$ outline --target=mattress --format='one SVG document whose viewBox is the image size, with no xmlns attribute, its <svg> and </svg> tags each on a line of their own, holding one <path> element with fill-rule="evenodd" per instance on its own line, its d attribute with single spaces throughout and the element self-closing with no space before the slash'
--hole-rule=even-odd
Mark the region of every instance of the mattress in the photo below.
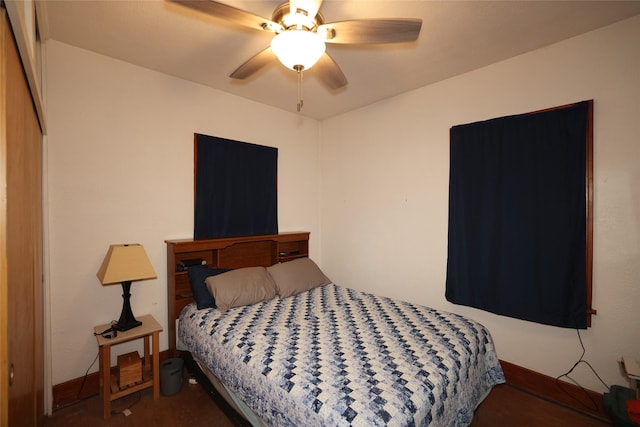
<svg viewBox="0 0 640 427">
<path fill-rule="evenodd" d="M 312 289 L 284 299 L 278 298 L 252 305 L 234 308 L 222 312 L 216 308 L 198 310 L 193 303 L 181 312 L 178 333 L 183 344 L 266 424 L 272 426 L 465 426 L 470 424 L 476 407 L 495 384 L 504 383 L 504 376 L 489 332 L 483 325 L 463 316 L 330 284 Z"/>
</svg>

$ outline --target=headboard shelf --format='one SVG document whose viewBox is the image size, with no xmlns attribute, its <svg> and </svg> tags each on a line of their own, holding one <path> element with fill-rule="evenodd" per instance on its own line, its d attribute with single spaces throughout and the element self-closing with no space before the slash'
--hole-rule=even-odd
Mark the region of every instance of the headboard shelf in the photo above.
<svg viewBox="0 0 640 427">
<path fill-rule="evenodd" d="M 178 265 L 186 260 L 203 259 L 209 267 L 234 269 L 243 267 L 260 266 L 268 267 L 274 264 L 309 256 L 309 232 L 284 232 L 278 234 L 227 238 L 194 240 L 188 239 L 166 240 L 167 248 L 167 285 L 169 333 L 169 349 L 171 357 L 175 354 L 176 332 L 173 324 L 184 307 L 193 301 L 189 282 L 188 271 L 179 271 Z"/>
</svg>

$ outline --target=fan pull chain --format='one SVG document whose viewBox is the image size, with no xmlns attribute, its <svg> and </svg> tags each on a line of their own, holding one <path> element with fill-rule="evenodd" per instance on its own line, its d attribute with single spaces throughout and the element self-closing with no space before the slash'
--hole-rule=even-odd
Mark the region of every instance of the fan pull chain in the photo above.
<svg viewBox="0 0 640 427">
<path fill-rule="evenodd" d="M 299 100 L 297 104 L 297 112 L 300 112 L 303 106 L 304 101 L 303 100 L 302 92 L 303 70 L 303 66 L 297 65 L 294 67 L 297 72 L 297 90 L 298 100 Z"/>
</svg>

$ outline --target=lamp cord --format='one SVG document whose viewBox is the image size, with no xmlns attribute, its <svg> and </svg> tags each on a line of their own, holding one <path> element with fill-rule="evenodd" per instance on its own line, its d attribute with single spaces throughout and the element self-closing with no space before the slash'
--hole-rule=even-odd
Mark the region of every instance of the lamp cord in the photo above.
<svg viewBox="0 0 640 427">
<path fill-rule="evenodd" d="M 89 371 L 91 368 L 95 363 L 98 358 L 99 354 L 99 352 L 98 352 L 95 357 L 92 363 L 90 364 L 85 373 L 80 387 L 79 389 L 76 397 L 79 402 L 81 400 L 80 395 L 83 388 L 85 384 Z M 90 397 L 92 396 L 87 396 Z"/>
<path fill-rule="evenodd" d="M 99 350 L 94 359 L 87 369 L 85 373 L 80 387 L 77 394 L 76 399 L 76 400 L 80 401 L 81 400 L 80 396 L 81 392 L 83 389 L 87 379 L 89 371 L 95 363 L 97 360 L 99 356 Z M 103 335 L 113 329 L 109 328 L 111 329 L 106 330 L 99 334 L 98 334 L 94 332 L 94 335 Z M 112 322 L 111 320 L 111 325 L 113 325 L 117 323 L 117 321 L 113 320 Z M 90 397 L 92 396 L 96 394 L 94 394 L 86 397 Z"/>
</svg>

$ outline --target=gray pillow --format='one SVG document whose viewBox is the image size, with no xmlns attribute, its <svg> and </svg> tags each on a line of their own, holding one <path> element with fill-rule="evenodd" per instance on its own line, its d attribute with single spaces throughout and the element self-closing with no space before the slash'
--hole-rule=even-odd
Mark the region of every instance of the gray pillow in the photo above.
<svg viewBox="0 0 640 427">
<path fill-rule="evenodd" d="M 216 306 L 222 311 L 226 311 L 230 308 L 253 304 L 272 299 L 276 296 L 276 292 L 275 285 L 272 278 L 264 267 L 248 267 L 234 270 L 214 276 L 208 277 L 205 281 L 207 287 L 212 296 L 214 297 Z"/>
<path fill-rule="evenodd" d="M 276 264 L 267 268 L 268 272 L 274 280 L 278 295 L 283 298 L 308 290 L 321 285 L 325 285 L 331 283 L 331 281 L 310 258 L 301 258 L 292 261 Z"/>
</svg>

